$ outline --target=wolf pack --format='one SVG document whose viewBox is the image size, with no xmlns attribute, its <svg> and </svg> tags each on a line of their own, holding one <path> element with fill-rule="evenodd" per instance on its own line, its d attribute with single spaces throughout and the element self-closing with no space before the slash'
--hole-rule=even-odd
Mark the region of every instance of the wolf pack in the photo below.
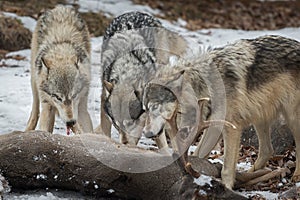
<svg viewBox="0 0 300 200">
<path fill-rule="evenodd" d="M 107 28 L 103 37 L 99 70 L 101 75 L 101 89 L 100 125 L 94 129 L 88 109 L 88 97 L 91 79 L 91 52 L 90 37 L 87 24 L 73 8 L 59 6 L 44 12 L 39 18 L 33 34 L 31 49 L 31 83 L 33 99 L 30 117 L 25 131 L 34 130 L 39 123 L 39 130 L 52 132 L 57 114 L 65 124 L 67 133 L 97 133 L 111 137 L 112 125 L 119 133 L 120 144 L 136 145 L 142 136 L 153 139 L 159 149 L 177 148 L 182 149 L 187 148 L 197 141 L 195 156 L 204 157 L 212 150 L 222 137 L 224 144 L 224 162 L 221 173 L 222 182 L 229 189 L 234 189 L 236 169 L 242 131 L 250 125 L 254 125 L 259 141 L 259 152 L 257 160 L 249 171 L 252 172 L 264 168 L 267 162 L 273 155 L 270 127 L 275 120 L 284 117 L 286 123 L 291 130 L 295 139 L 296 159 L 296 166 L 292 179 L 296 182 L 300 182 L 300 42 L 289 38 L 273 35 L 267 35 L 252 39 L 242 39 L 222 47 L 215 48 L 187 57 L 189 44 L 182 36 L 164 27 L 159 20 L 148 14 L 136 11 L 123 14 L 114 18 Z M 190 140 L 178 140 L 184 136 Z"/>
</svg>

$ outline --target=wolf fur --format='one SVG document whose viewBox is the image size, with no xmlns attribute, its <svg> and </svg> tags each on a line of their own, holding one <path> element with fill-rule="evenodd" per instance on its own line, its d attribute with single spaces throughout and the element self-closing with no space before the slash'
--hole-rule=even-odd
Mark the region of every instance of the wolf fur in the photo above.
<svg viewBox="0 0 300 200">
<path fill-rule="evenodd" d="M 73 9 L 61 6 L 57 7 L 42 14 L 39 18 L 33 35 L 31 47 L 31 83 L 33 98 L 32 109 L 30 117 L 27 124 L 26 130 L 34 130 L 39 120 L 40 129 L 46 131 L 53 132 L 56 111 L 67 126 L 72 128 L 75 132 L 92 132 L 92 123 L 87 108 L 88 96 L 90 81 L 90 53 L 89 32 L 86 24 L 82 19 Z M 41 114 L 39 119 L 39 113 L 41 103 Z"/>
<path fill-rule="evenodd" d="M 185 40 L 180 37 L 176 34 L 165 29 L 157 19 L 147 14 L 139 12 L 128 12 L 114 19 L 107 28 L 104 38 L 101 57 L 102 67 L 102 84 L 101 107 L 101 123 L 96 132 L 103 132 L 110 137 L 111 131 L 111 124 L 114 124 L 120 134 L 120 139 L 121 143 L 136 144 L 140 138 L 144 121 L 142 105 L 142 93 L 144 86 L 155 74 L 161 63 L 168 63 L 170 55 L 180 55 L 184 53 L 186 48 Z M 165 146 L 167 141 L 163 141 L 159 146 Z"/>
<path fill-rule="evenodd" d="M 254 171 L 263 168 L 273 153 L 269 129 L 272 122 L 282 115 L 284 116 L 287 124 L 292 130 L 296 145 L 296 167 L 292 180 L 300 181 L 300 67 L 300 42 L 280 36 L 269 35 L 257 38 L 237 41 L 236 43 L 212 50 L 192 61 L 186 62 L 180 62 L 176 68 L 165 67 L 156 80 L 149 82 L 144 92 L 143 105 L 147 111 L 146 124 L 143 131 L 146 136 L 151 137 L 157 136 L 166 125 L 166 118 L 176 111 L 175 106 L 179 106 L 177 118 L 179 122 L 184 123 L 189 120 L 193 120 L 190 113 L 184 110 L 189 106 L 183 101 L 178 101 L 178 91 L 183 84 L 189 84 L 194 90 L 183 94 L 198 99 L 213 96 L 218 97 L 219 90 L 218 84 L 224 84 L 225 96 L 225 120 L 234 124 L 236 129 L 224 126 L 222 133 L 224 141 L 224 165 L 221 173 L 223 183 L 230 189 L 234 186 L 235 172 L 239 149 L 242 130 L 251 124 L 255 126 L 259 141 L 259 152 L 257 160 L 249 171 Z M 220 111 L 221 107 L 217 100 L 216 106 L 210 108 L 211 114 L 207 108 L 202 115 L 209 117 Z M 216 73 L 220 73 L 221 81 L 215 79 Z M 213 91 L 211 85 L 218 83 Z M 158 80 L 166 85 L 157 84 Z"/>
</svg>

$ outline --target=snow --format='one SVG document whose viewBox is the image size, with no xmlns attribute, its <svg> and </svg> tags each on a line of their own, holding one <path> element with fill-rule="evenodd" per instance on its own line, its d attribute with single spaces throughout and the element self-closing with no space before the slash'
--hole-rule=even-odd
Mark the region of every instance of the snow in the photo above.
<svg viewBox="0 0 300 200">
<path fill-rule="evenodd" d="M 40 174 L 36 176 L 36 178 L 37 180 L 42 179 L 43 180 L 47 180 L 47 176 L 43 174 Z"/>
<path fill-rule="evenodd" d="M 19 61 L 11 59 L 0 61 L 0 64 L 4 62 L 8 65 L 13 67 L 0 67 L 0 74 L 1 79 L 0 90 L 0 134 L 4 134 L 17 130 L 24 130 L 30 114 L 32 99 L 30 81 L 30 49 L 14 52 L 7 55 L 21 55 L 27 59 Z M 274 34 L 296 39 L 300 42 L 300 28 L 288 28 L 270 31 L 248 31 L 224 29 L 206 29 L 195 31 L 189 31 L 182 27 L 187 23 L 183 20 L 179 19 L 172 23 L 165 20 L 161 20 L 164 26 L 171 30 L 176 31 L 186 38 L 189 43 L 190 49 L 190 54 L 195 55 L 209 46 L 216 47 L 225 45 L 239 39 L 255 38 L 256 37 L 269 34 Z M 126 12 L 134 10 L 155 14 L 161 14 L 159 10 L 151 9 L 149 6 L 135 5 L 129 0 L 120 1 L 116 0 L 105 0 L 101 1 L 89 0 L 78 0 L 77 2 L 80 6 L 80 11 L 86 12 L 91 11 L 96 12 L 101 11 L 109 15 L 117 16 Z M 100 109 L 100 93 L 101 89 L 100 76 L 100 53 L 102 41 L 102 37 L 91 38 L 92 50 L 92 78 L 89 97 L 89 111 L 95 128 L 99 123 Z M 6 194 L 5 199 L 28 199 L 32 200 L 39 199 L 88 199 L 76 193 L 49 191 L 35 192 L 37 191 L 26 194 L 20 194 L 14 193 L 10 194 Z M 24 26 L 32 31 L 35 27 L 36 21 L 30 17 L 21 17 L 14 14 L 5 12 L 4 15 L 14 17 L 20 19 Z M 245 195 L 254 194 L 260 194 L 267 199 L 276 199 L 276 193 L 254 191 L 252 192 L 241 192 Z M 54 134 L 65 134 L 65 127 L 61 120 L 56 118 Z M 145 148 L 149 145 L 153 144 L 152 142 L 143 137 L 138 145 Z M 196 183 L 201 184 L 209 182 L 208 178 L 202 175 L 200 179 L 195 180 Z M 246 170 L 250 167 L 248 163 L 240 163 L 239 167 Z M 113 128 L 113 137 L 116 141 L 118 137 L 117 131 Z M 43 156 L 38 155 L 32 159 L 43 159 Z M 47 179 L 48 178 L 40 174 L 37 178 Z M 116 192 L 111 188 L 110 193 Z M 189 150 L 195 150 L 194 146 Z M 94 187 L 101 187 L 95 184 Z"/>
<path fill-rule="evenodd" d="M 247 197 L 257 195 L 257 194 L 261 196 L 266 198 L 268 200 L 277 200 L 278 198 L 278 194 L 276 193 L 274 193 L 266 191 L 248 191 L 238 192 L 238 191 L 236 192 L 242 195 Z"/>
<path fill-rule="evenodd" d="M 112 189 L 107 190 L 108 194 L 109 192 L 110 194 L 116 192 Z"/>
<path fill-rule="evenodd" d="M 195 183 L 200 186 L 203 186 L 207 184 L 212 187 L 211 180 L 212 182 L 212 178 L 203 174 L 200 174 L 202 175 L 198 178 L 194 178 L 194 183 Z"/>
<path fill-rule="evenodd" d="M 249 170 L 252 166 L 250 162 L 240 162 L 242 163 L 238 163 L 237 166 L 237 170 L 240 171 L 245 171 Z"/>
<path fill-rule="evenodd" d="M 78 0 L 77 2 L 80 6 L 79 12 L 90 12 L 88 11 L 96 12 L 101 11 L 112 15 L 115 16 L 123 14 L 126 12 L 131 11 L 140 11 L 148 13 L 155 15 L 160 14 L 160 11 L 156 9 L 153 9 L 148 6 L 140 5 L 136 5 L 131 2 L 132 1 L 126 0 L 121 0 L 123 1 L 117 0 L 105 0 L 101 1 L 89 0 Z"/>
<path fill-rule="evenodd" d="M 6 12 L 2 12 L 5 16 L 19 19 L 22 22 L 24 26 L 25 27 L 31 31 L 33 31 L 36 25 L 36 20 L 31 17 L 25 16 L 19 16 L 13 13 Z"/>
<path fill-rule="evenodd" d="M 13 200 L 70 200 L 68 199 L 76 200 L 93 199 L 91 198 L 85 197 L 77 193 L 68 191 L 61 192 L 61 191 L 52 191 L 44 190 L 46 191 L 40 190 L 42 191 L 26 191 L 24 195 L 23 191 L 22 193 L 10 193 L 5 195 L 4 198 L 4 199 Z"/>
</svg>

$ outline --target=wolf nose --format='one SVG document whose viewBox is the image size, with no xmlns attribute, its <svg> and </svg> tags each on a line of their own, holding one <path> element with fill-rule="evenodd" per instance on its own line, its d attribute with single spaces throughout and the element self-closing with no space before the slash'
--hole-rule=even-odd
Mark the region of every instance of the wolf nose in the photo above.
<svg viewBox="0 0 300 200">
<path fill-rule="evenodd" d="M 143 135 L 144 134 L 146 138 L 151 138 L 155 136 L 153 132 L 151 131 L 143 131 Z"/>
<path fill-rule="evenodd" d="M 76 120 L 71 120 L 66 122 L 66 126 L 72 127 L 73 126 L 76 124 Z"/>
</svg>

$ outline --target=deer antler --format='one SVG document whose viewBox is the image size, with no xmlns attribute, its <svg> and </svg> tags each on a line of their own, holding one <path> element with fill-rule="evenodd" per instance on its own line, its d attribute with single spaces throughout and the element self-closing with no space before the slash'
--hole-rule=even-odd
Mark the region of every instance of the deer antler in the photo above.
<svg viewBox="0 0 300 200">
<path fill-rule="evenodd" d="M 185 149 L 186 148 L 184 144 L 186 143 L 180 135 L 181 134 L 185 134 L 181 132 L 184 131 L 189 131 L 186 129 L 182 129 L 178 132 L 178 127 L 177 125 L 176 118 L 178 110 L 178 103 L 177 101 L 177 106 L 171 118 L 165 120 L 169 123 L 170 127 L 170 137 L 172 142 L 173 150 L 173 157 L 175 158 L 179 157 L 177 161 L 178 164 L 183 171 L 188 173 L 197 178 L 200 176 L 200 173 L 194 170 L 190 162 L 188 162 L 188 149 L 189 148 Z M 193 140 L 196 140 L 203 131 L 210 126 L 213 125 L 217 126 L 218 125 L 223 125 L 236 129 L 235 125 L 225 120 L 204 120 L 203 117 L 202 113 L 205 101 L 210 101 L 210 99 L 208 98 L 202 98 L 198 100 L 198 105 L 200 109 L 200 114 L 198 126 L 195 137 L 192 136 Z M 184 150 L 184 152 L 180 157 L 180 155 Z M 176 134 L 179 134 L 179 135 L 176 136 Z"/>
<path fill-rule="evenodd" d="M 200 98 L 198 101 L 198 105 L 200 109 L 200 117 L 198 127 L 198 133 L 202 133 L 205 129 L 212 125 L 216 126 L 219 125 L 224 125 L 230 127 L 234 129 L 238 128 L 233 124 L 232 123 L 225 120 L 208 120 L 208 121 L 203 119 L 202 111 L 204 106 L 204 102 L 206 101 L 210 101 L 210 98 Z"/>
<path fill-rule="evenodd" d="M 202 110 L 203 112 L 204 102 L 211 100 L 208 98 L 201 98 L 198 100 L 198 104 L 200 111 L 200 113 L 198 127 L 197 132 L 194 138 L 195 141 L 203 131 L 213 125 L 217 126 L 218 125 L 223 125 L 236 129 L 236 126 L 233 124 L 225 120 L 208 120 L 208 121 L 203 119 Z M 190 162 L 186 161 L 185 168 L 188 173 L 197 178 L 201 175 L 197 172 L 195 174 L 195 170 L 192 167 Z"/>
<path fill-rule="evenodd" d="M 177 106 L 174 111 L 172 116 L 170 119 L 166 119 L 170 126 L 170 138 L 172 143 L 173 151 L 173 156 L 176 160 L 177 163 L 182 170 L 182 172 L 191 174 L 194 177 L 200 177 L 200 173 L 196 171 L 192 168 L 191 163 L 188 162 L 188 148 L 185 147 L 185 142 L 180 135 L 181 134 L 183 134 L 181 129 L 179 132 L 176 120 L 178 109 L 178 103 L 177 101 Z M 181 154 L 182 152 L 182 156 Z"/>
</svg>

